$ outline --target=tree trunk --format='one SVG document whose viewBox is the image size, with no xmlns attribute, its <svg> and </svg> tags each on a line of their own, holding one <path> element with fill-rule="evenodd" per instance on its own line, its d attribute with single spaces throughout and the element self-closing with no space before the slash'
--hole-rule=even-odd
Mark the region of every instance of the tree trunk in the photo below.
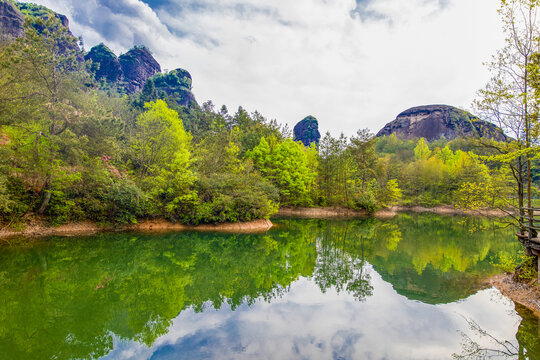
<svg viewBox="0 0 540 360">
<path fill-rule="evenodd" d="M 520 233 L 523 234 L 524 232 L 525 227 L 524 220 L 524 196 L 523 177 L 523 173 L 522 158 L 521 155 L 518 159 L 517 169 L 518 171 L 518 179 L 517 183 L 518 187 L 518 199 L 519 215 L 519 219 Z"/>
<path fill-rule="evenodd" d="M 48 206 L 51 198 L 51 193 L 49 190 L 45 190 L 45 193 L 43 201 L 38 211 L 39 216 L 40 215 L 43 215 L 44 212 Z"/>
</svg>

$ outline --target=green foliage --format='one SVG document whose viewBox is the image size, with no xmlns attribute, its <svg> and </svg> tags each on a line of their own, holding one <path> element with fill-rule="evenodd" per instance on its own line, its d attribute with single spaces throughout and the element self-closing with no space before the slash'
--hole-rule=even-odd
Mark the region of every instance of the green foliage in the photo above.
<svg viewBox="0 0 540 360">
<path fill-rule="evenodd" d="M 165 214 L 169 219 L 187 221 L 193 213 L 193 209 L 196 203 L 197 196 L 192 186 L 196 178 L 190 168 L 192 163 L 191 154 L 191 135 L 185 131 L 177 112 L 171 110 L 162 99 L 145 104 L 146 111 L 138 117 L 134 137 L 132 141 L 133 157 L 133 163 L 139 184 L 151 195 L 151 212 L 159 214 Z"/>
<path fill-rule="evenodd" d="M 250 221 L 263 218 L 267 218 L 271 215 L 277 212 L 277 205 L 279 201 L 279 191 L 271 184 L 267 182 L 255 174 L 243 174 L 226 173 L 222 174 L 215 174 L 204 178 L 199 181 L 199 194 L 201 201 L 195 222 L 198 223 L 214 223 L 227 222 Z"/>
<path fill-rule="evenodd" d="M 535 256 L 528 256 L 523 253 L 521 254 L 516 254 L 500 253 L 495 259 L 492 263 L 499 268 L 505 272 L 510 274 L 514 274 L 514 278 L 519 281 L 529 281 L 538 277 L 536 265 L 537 259 Z"/>
<path fill-rule="evenodd" d="M 316 175 L 316 158 L 314 155 L 317 151 L 314 145 L 306 149 L 301 142 L 294 142 L 291 138 L 280 142 L 274 135 L 267 138 L 261 138 L 260 144 L 251 151 L 246 156 L 253 160 L 255 167 L 280 190 L 282 202 L 289 205 L 304 206 L 312 204 L 311 189 L 314 183 Z"/>
<path fill-rule="evenodd" d="M 13 211 L 16 204 L 17 203 L 13 200 L 8 188 L 7 187 L 7 178 L 4 174 L 0 174 L 0 214 L 5 216 Z"/>
<path fill-rule="evenodd" d="M 31 3 L 24 3 L 16 1 L 12 1 L 21 12 L 23 15 L 35 18 L 40 18 L 45 20 L 50 17 L 54 17 L 54 12 L 44 6 Z"/>
<path fill-rule="evenodd" d="M 129 179 L 125 178 L 121 178 L 112 185 L 108 191 L 105 200 L 107 203 L 107 212 L 109 217 L 109 221 L 115 222 L 121 224 L 136 223 L 138 218 L 142 217 L 146 211 L 146 195 Z"/>
<path fill-rule="evenodd" d="M 177 90 L 183 88 L 187 90 L 191 90 L 192 81 L 191 76 L 186 70 L 182 69 L 176 69 L 165 73 L 159 73 L 150 79 L 152 79 L 156 87 L 160 89 L 168 89 Z"/>
<path fill-rule="evenodd" d="M 377 200 L 380 205 L 384 207 L 387 207 L 398 204 L 402 197 L 402 192 L 398 185 L 397 179 L 393 179 L 388 181 L 384 187 L 378 191 Z"/>
<path fill-rule="evenodd" d="M 414 150 L 416 160 L 424 160 L 429 158 L 431 154 L 431 152 L 429 149 L 427 142 L 424 138 L 422 138 L 418 141 L 417 145 Z"/>
</svg>

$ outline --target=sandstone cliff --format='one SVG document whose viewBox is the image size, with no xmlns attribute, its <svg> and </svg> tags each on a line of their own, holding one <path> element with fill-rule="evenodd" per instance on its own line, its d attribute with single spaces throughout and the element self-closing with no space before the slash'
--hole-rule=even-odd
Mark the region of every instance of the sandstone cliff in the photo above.
<svg viewBox="0 0 540 360">
<path fill-rule="evenodd" d="M 154 58 L 148 49 L 142 46 L 137 46 L 132 49 L 118 58 L 124 75 L 124 79 L 126 83 L 126 91 L 129 93 L 134 93 L 141 90 L 148 79 L 161 71 L 161 68 L 159 64 Z"/>
<path fill-rule="evenodd" d="M 471 114 L 467 112 L 451 106 L 443 105 L 429 105 L 425 106 L 414 107 L 399 114 L 395 120 L 385 125 L 385 127 L 378 132 L 377 137 L 393 134 L 403 139 L 424 138 L 429 141 L 436 140 L 444 136 L 446 139 L 451 140 L 460 137 L 488 137 L 503 141 L 504 137 L 499 128 L 489 122 L 483 121 Z"/>
</svg>

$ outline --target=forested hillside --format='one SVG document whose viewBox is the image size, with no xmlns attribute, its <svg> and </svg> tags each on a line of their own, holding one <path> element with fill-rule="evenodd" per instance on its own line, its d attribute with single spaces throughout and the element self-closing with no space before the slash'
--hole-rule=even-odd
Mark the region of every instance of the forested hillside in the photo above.
<svg viewBox="0 0 540 360">
<path fill-rule="evenodd" d="M 144 218 L 164 217 L 172 221 L 195 224 L 246 221 L 268 217 L 276 212 L 279 206 L 340 206 L 371 211 L 401 203 L 407 205 L 473 204 L 477 201 L 493 200 L 492 205 L 510 191 L 509 172 L 496 163 L 485 163 L 481 156 L 490 154 L 473 139 L 439 140 L 429 143 L 422 139 L 402 140 L 393 135 L 377 138 L 367 130 L 361 130 L 353 137 L 324 135 L 319 142 L 306 146 L 300 141 L 294 141 L 290 129 L 256 112 L 250 113 L 242 108 L 231 114 L 224 105 L 218 109 L 210 102 L 198 105 L 191 94 L 191 75 L 182 68 L 150 77 L 140 91 L 124 91 L 114 83 L 121 75 L 109 77 L 79 46 L 62 19 L 52 13 L 39 16 L 26 12 L 25 37 L 3 40 L 0 50 L 0 218 L 4 224 L 19 224 L 34 216 L 42 216 L 53 224 L 84 220 L 100 222 L 129 223 Z M 117 63 L 114 56 L 107 53 L 110 63 Z"/>
</svg>

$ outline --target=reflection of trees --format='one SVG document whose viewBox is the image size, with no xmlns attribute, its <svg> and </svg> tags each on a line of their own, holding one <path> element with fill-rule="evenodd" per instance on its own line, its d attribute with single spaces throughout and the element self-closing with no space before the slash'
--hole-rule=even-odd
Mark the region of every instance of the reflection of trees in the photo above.
<svg viewBox="0 0 540 360">
<path fill-rule="evenodd" d="M 516 310 L 522 318 L 516 337 L 519 343 L 518 349 L 519 359 L 540 359 L 540 319 L 536 316 L 528 309 L 519 304 L 516 304 Z"/>
<path fill-rule="evenodd" d="M 25 248 L 7 248 L 0 252 L 0 300 L 0 353 L 7 354 L 16 359 L 39 359 L 96 358 L 107 354 L 113 347 L 112 333 L 121 338 L 134 340 L 150 345 L 160 336 L 167 332 L 172 320 L 183 310 L 190 307 L 201 310 L 206 303 L 218 309 L 226 302 L 234 308 L 243 303 L 252 303 L 258 298 L 270 299 L 280 296 L 286 287 L 300 276 L 312 275 L 316 257 L 312 234 L 292 230 L 285 234 L 278 232 L 258 236 L 191 234 L 157 237 L 118 235 L 103 235 L 86 239 L 58 239 Z"/>
<path fill-rule="evenodd" d="M 301 276 L 313 278 L 323 292 L 330 288 L 351 293 L 360 301 L 372 295 L 368 262 L 398 291 L 412 298 L 433 299 L 438 303 L 462 298 L 479 287 L 469 279 L 484 277 L 492 271 L 488 259 L 492 253 L 507 249 L 506 241 L 490 233 L 470 235 L 464 225 L 449 218 L 402 215 L 391 221 L 369 219 L 348 221 L 294 220 L 281 221 L 276 229 L 264 235 L 224 235 L 191 233 L 161 236 L 121 235 L 101 235 L 84 239 L 58 239 L 0 249 L 0 354 L 9 354 L 16 359 L 39 359 L 96 358 L 107 354 L 113 347 L 112 333 L 122 339 L 131 339 L 150 345 L 160 336 L 167 332 L 172 320 L 184 309 L 191 308 L 200 311 L 206 306 L 218 308 L 228 303 L 233 309 L 242 304 L 251 304 L 258 299 L 271 300 L 282 295 L 292 283 Z M 445 298 L 436 298 L 441 292 Z"/>
<path fill-rule="evenodd" d="M 517 342 L 504 341 L 497 338 L 483 329 L 475 322 L 471 320 L 467 320 L 468 324 L 474 335 L 474 339 L 469 335 L 462 333 L 463 340 L 461 354 L 454 354 L 453 357 L 457 359 L 485 359 L 489 358 L 534 360 L 540 358 L 540 320 L 528 309 L 516 303 L 516 310 L 522 319 L 516 335 Z"/>
<path fill-rule="evenodd" d="M 373 251 L 368 256 L 368 260 L 385 281 L 391 282 L 397 292 L 409 298 L 432 304 L 446 303 L 462 299 L 474 293 L 483 287 L 488 286 L 485 280 L 497 271 L 489 260 L 500 252 L 513 252 L 516 247 L 510 240 L 512 235 L 508 231 L 490 230 L 470 232 L 471 228 L 489 229 L 489 220 L 478 218 L 468 218 L 452 217 L 443 217 L 431 214 L 417 215 L 402 214 L 387 225 L 398 227 L 402 237 L 395 249 L 389 248 L 386 236 L 387 230 L 379 231 L 374 242 Z"/>
<path fill-rule="evenodd" d="M 371 236 L 373 231 L 372 221 L 354 222 L 349 221 L 343 222 L 336 222 L 326 223 L 322 229 L 317 244 L 317 252 L 318 256 L 313 279 L 319 286 L 323 292 L 331 287 L 335 288 L 339 292 L 345 290 L 354 295 L 357 300 L 364 300 L 366 296 L 371 296 L 373 288 L 370 283 L 370 276 L 366 269 L 366 264 L 364 252 L 366 243 L 365 240 Z"/>
</svg>

